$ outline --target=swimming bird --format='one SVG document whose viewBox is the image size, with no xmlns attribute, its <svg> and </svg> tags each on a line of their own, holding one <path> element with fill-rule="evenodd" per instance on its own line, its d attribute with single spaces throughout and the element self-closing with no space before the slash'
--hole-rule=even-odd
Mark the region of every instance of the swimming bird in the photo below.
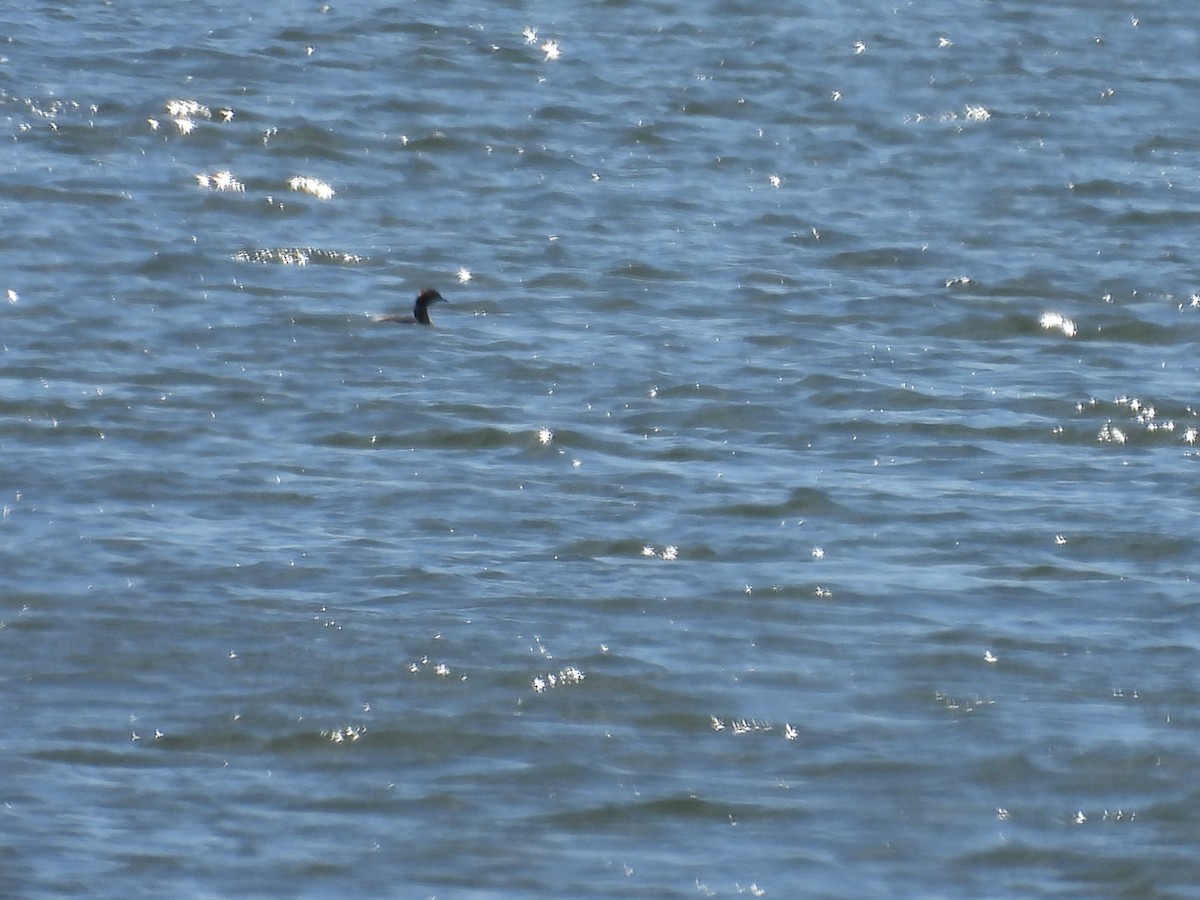
<svg viewBox="0 0 1200 900">
<path fill-rule="evenodd" d="M 427 309 L 430 304 L 437 302 L 448 302 L 435 289 L 425 288 L 417 294 L 412 315 L 402 314 L 393 314 L 373 316 L 373 321 L 380 322 L 391 322 L 403 324 L 411 324 L 432 325 Z"/>
</svg>

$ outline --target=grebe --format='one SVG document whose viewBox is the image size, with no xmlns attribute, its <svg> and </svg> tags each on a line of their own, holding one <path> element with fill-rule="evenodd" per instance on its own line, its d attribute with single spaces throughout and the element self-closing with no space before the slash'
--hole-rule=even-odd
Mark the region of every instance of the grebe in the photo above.
<svg viewBox="0 0 1200 900">
<path fill-rule="evenodd" d="M 391 322 L 403 324 L 411 324 L 432 325 L 428 312 L 428 305 L 437 302 L 448 302 L 435 289 L 425 288 L 419 292 L 416 298 L 412 314 L 393 314 L 373 316 L 373 321 L 380 322 Z"/>
</svg>

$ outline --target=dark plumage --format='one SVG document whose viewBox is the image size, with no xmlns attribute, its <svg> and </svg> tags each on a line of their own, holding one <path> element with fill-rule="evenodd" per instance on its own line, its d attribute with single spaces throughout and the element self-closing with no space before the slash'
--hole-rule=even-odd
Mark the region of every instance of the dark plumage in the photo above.
<svg viewBox="0 0 1200 900">
<path fill-rule="evenodd" d="M 394 314 L 373 316 L 373 320 L 377 322 L 390 322 L 404 324 L 411 324 L 432 325 L 428 312 L 428 305 L 437 302 L 448 302 L 434 289 L 427 288 L 420 291 L 416 298 L 412 314 Z"/>
</svg>

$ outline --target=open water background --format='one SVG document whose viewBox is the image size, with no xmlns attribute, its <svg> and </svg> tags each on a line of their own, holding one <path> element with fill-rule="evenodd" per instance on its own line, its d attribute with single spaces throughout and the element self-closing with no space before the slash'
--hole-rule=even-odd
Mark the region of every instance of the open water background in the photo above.
<svg viewBox="0 0 1200 900">
<path fill-rule="evenodd" d="M 0 19 L 0 894 L 16 897 L 734 897 L 1193 897 L 1200 886 L 1200 543 L 1197 539 L 1200 288 L 1200 17 L 1189 4 L 1059 2 L 430 2 L 138 3 L 7 3 Z M 432 330 L 373 323 L 367 314 L 403 310 L 424 284 L 446 294 Z"/>
</svg>

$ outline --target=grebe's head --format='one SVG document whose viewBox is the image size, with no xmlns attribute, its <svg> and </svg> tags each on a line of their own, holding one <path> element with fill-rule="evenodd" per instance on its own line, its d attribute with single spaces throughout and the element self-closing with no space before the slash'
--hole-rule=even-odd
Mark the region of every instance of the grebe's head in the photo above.
<svg viewBox="0 0 1200 900">
<path fill-rule="evenodd" d="M 416 301 L 417 306 L 424 307 L 436 302 L 448 302 L 434 289 L 426 288 L 421 290 L 417 296 Z"/>
</svg>

